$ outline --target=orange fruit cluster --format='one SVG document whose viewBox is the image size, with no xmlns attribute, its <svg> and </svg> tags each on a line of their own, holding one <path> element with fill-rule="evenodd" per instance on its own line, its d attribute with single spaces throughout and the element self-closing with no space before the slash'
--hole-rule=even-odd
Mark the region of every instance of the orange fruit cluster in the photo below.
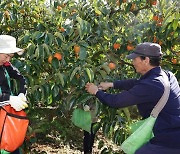
<svg viewBox="0 0 180 154">
<path fill-rule="evenodd" d="M 136 4 L 134 3 L 133 2 L 130 9 L 131 11 L 135 10 Z"/>
<path fill-rule="evenodd" d="M 53 58 L 57 58 L 59 61 L 62 60 L 62 54 L 58 52 L 57 51 L 54 55 L 50 55 L 48 58 L 48 62 L 51 63 Z"/>
<path fill-rule="evenodd" d="M 157 0 L 150 0 L 150 4 L 152 5 L 156 5 L 157 4 Z"/>
<path fill-rule="evenodd" d="M 61 32 L 65 32 L 65 31 L 64 27 L 59 27 L 59 31 Z"/>
<path fill-rule="evenodd" d="M 4 13 L 4 16 L 6 19 L 10 19 L 10 15 L 9 11 L 6 10 Z"/>
<path fill-rule="evenodd" d="M 177 59 L 176 58 L 172 58 L 171 61 L 173 64 L 177 64 Z"/>
<path fill-rule="evenodd" d="M 155 14 L 152 19 L 154 21 L 155 21 L 157 26 L 162 26 L 163 18 L 162 16 L 159 16 Z"/>
<path fill-rule="evenodd" d="M 155 43 L 159 43 L 157 44 L 162 45 L 163 43 L 160 39 L 159 42 L 156 36 L 153 37 L 153 42 Z"/>
<path fill-rule="evenodd" d="M 158 15 L 154 15 L 152 19 L 154 20 L 152 21 L 158 21 L 158 17 L 159 19 Z"/>
<path fill-rule="evenodd" d="M 59 61 L 62 60 L 62 54 L 57 52 L 57 53 L 54 54 L 54 57 L 58 59 Z"/>
<path fill-rule="evenodd" d="M 62 8 L 59 4 L 57 7 L 58 12 L 59 10 L 60 12 Z"/>
<path fill-rule="evenodd" d="M 108 67 L 112 70 L 114 70 L 116 68 L 116 64 L 112 62 L 111 61 L 108 65 Z"/>
<path fill-rule="evenodd" d="M 113 47 L 115 50 L 119 49 L 121 45 L 119 43 L 115 43 L 114 42 Z"/>
<path fill-rule="evenodd" d="M 129 51 L 134 50 L 134 46 L 132 44 L 128 44 L 127 47 L 128 52 Z"/>
<path fill-rule="evenodd" d="M 80 51 L 80 46 L 79 45 L 75 45 L 74 47 L 74 51 L 76 55 L 78 55 Z"/>
</svg>

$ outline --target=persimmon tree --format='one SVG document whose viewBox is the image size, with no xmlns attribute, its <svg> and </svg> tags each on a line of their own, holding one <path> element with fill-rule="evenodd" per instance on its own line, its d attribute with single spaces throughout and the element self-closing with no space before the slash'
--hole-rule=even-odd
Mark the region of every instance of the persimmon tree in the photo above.
<svg viewBox="0 0 180 154">
<path fill-rule="evenodd" d="M 178 36 L 179 30 L 179 14 L 177 2 L 172 0 L 136 0 L 132 1 L 120 0 L 87 1 L 81 0 L 78 3 L 72 0 L 66 1 L 52 1 L 49 5 L 43 0 L 22 1 L 14 0 L 1 1 L 0 8 L 0 34 L 9 34 L 18 38 L 18 46 L 25 49 L 23 56 L 13 59 L 13 63 L 22 73 L 26 77 L 28 88 L 29 110 L 30 114 L 36 106 L 45 107 L 54 107 L 65 115 L 71 116 L 74 109 L 81 107 L 90 102 L 97 103 L 99 120 L 97 124 L 97 128 L 101 127 L 105 135 L 113 139 L 114 143 L 121 144 L 127 135 L 126 122 L 131 120 L 130 111 L 133 109 L 127 108 L 118 110 L 109 108 L 100 104 L 97 99 L 86 93 L 84 87 L 87 82 L 93 82 L 97 84 L 103 81 L 112 81 L 116 79 L 124 79 L 137 77 L 130 61 L 126 60 L 126 55 L 130 53 L 135 47 L 139 43 L 146 41 L 160 43 L 164 55 L 162 67 L 173 71 L 179 80 L 180 72 L 179 67 L 180 63 L 179 56 L 179 40 Z M 14 83 L 14 90 L 16 91 L 18 84 Z"/>
</svg>

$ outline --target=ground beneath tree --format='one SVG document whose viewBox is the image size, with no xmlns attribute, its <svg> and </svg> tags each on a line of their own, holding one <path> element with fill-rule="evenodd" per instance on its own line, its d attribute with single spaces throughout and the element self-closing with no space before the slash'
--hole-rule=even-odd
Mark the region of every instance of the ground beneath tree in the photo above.
<svg viewBox="0 0 180 154">
<path fill-rule="evenodd" d="M 60 110 L 49 109 L 45 108 L 41 108 L 41 109 L 38 108 L 33 111 L 33 117 L 30 113 L 29 115 L 31 124 L 29 125 L 31 126 L 33 130 L 41 130 L 40 132 L 36 133 L 35 137 L 30 139 L 35 140 L 35 141 L 31 143 L 26 141 L 26 152 L 23 153 L 30 154 L 83 154 L 83 131 L 79 128 L 73 125 L 71 121 L 71 117 L 66 115 L 67 116 L 60 116 L 59 111 Z M 104 154 L 108 152 L 108 154 L 122 154 L 119 147 L 115 144 L 112 143 L 109 139 L 104 136 L 101 130 L 99 130 L 96 135 L 93 150 L 93 154 Z"/>
<path fill-rule="evenodd" d="M 33 144 L 32 146 L 31 153 L 34 154 L 83 154 L 82 143 L 81 144 L 80 142 L 78 147 L 74 147 L 73 145 L 69 144 L 60 143 L 57 145 L 53 144 L 55 143 L 48 142 L 44 143 L 41 141 L 38 142 Z M 103 153 L 103 149 L 108 148 L 106 149 L 111 149 L 113 150 L 109 153 L 116 154 L 122 154 L 119 147 L 113 143 L 108 139 L 104 137 L 101 133 L 98 133 L 98 135 L 96 137 L 93 149 L 93 154 L 99 154 Z M 101 148 L 98 147 L 99 143 L 99 142 L 103 141 L 104 142 L 104 146 Z"/>
</svg>

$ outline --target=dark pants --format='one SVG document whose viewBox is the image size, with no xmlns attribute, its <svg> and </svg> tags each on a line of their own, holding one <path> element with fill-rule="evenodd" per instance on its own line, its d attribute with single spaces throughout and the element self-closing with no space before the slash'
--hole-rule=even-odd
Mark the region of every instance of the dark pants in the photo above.
<svg viewBox="0 0 180 154">
<path fill-rule="evenodd" d="M 93 125 L 92 123 L 91 128 L 91 133 L 90 133 L 86 131 L 84 131 L 84 137 L 83 142 L 84 154 L 88 154 L 92 153 L 92 150 L 94 142 L 95 134 L 94 134 L 92 129 Z"/>
<path fill-rule="evenodd" d="M 20 150 L 18 149 L 13 152 L 10 154 L 20 154 Z"/>
<path fill-rule="evenodd" d="M 140 149 L 135 152 L 135 154 L 180 154 L 180 149 L 169 148 L 162 146 L 156 145 L 149 143 L 146 144 L 140 148 Z"/>
</svg>

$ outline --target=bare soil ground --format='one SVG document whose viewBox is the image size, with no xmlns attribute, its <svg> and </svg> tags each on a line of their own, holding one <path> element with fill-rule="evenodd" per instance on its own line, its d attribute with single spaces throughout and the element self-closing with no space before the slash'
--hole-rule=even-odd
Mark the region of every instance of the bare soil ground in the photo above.
<svg viewBox="0 0 180 154">
<path fill-rule="evenodd" d="M 42 142 L 37 142 L 32 145 L 31 153 L 34 154 L 83 154 L 82 143 L 79 143 L 79 146 L 81 146 L 81 148 L 79 147 L 73 147 L 72 145 L 68 144 L 64 145 L 66 144 L 62 143 L 58 145 L 54 145 L 54 143 L 46 143 L 46 144 Z M 95 141 L 92 154 L 101 154 L 104 148 L 110 148 L 113 150 L 109 153 L 116 154 L 122 154 L 121 150 L 120 152 L 120 147 L 119 147 L 111 142 L 110 140 L 104 137 L 99 133 L 96 138 Z M 98 145 L 101 140 L 105 141 L 104 142 L 104 146 L 103 147 L 99 149 Z"/>
<path fill-rule="evenodd" d="M 83 154 L 83 131 L 79 128 L 71 124 L 70 116 L 59 116 L 59 114 L 58 110 L 49 109 L 45 108 L 40 108 L 33 110 L 33 116 L 29 114 L 31 118 L 31 124 L 30 124 L 34 131 L 37 128 L 43 128 L 43 131 L 41 132 L 36 133 L 35 137 L 35 141 L 31 143 L 29 142 L 26 143 L 26 150 L 25 154 Z M 111 142 L 111 141 L 104 136 L 101 130 L 99 130 L 96 135 L 92 154 L 122 154 L 119 147 Z M 103 149 L 108 149 L 107 151 Z"/>
</svg>

